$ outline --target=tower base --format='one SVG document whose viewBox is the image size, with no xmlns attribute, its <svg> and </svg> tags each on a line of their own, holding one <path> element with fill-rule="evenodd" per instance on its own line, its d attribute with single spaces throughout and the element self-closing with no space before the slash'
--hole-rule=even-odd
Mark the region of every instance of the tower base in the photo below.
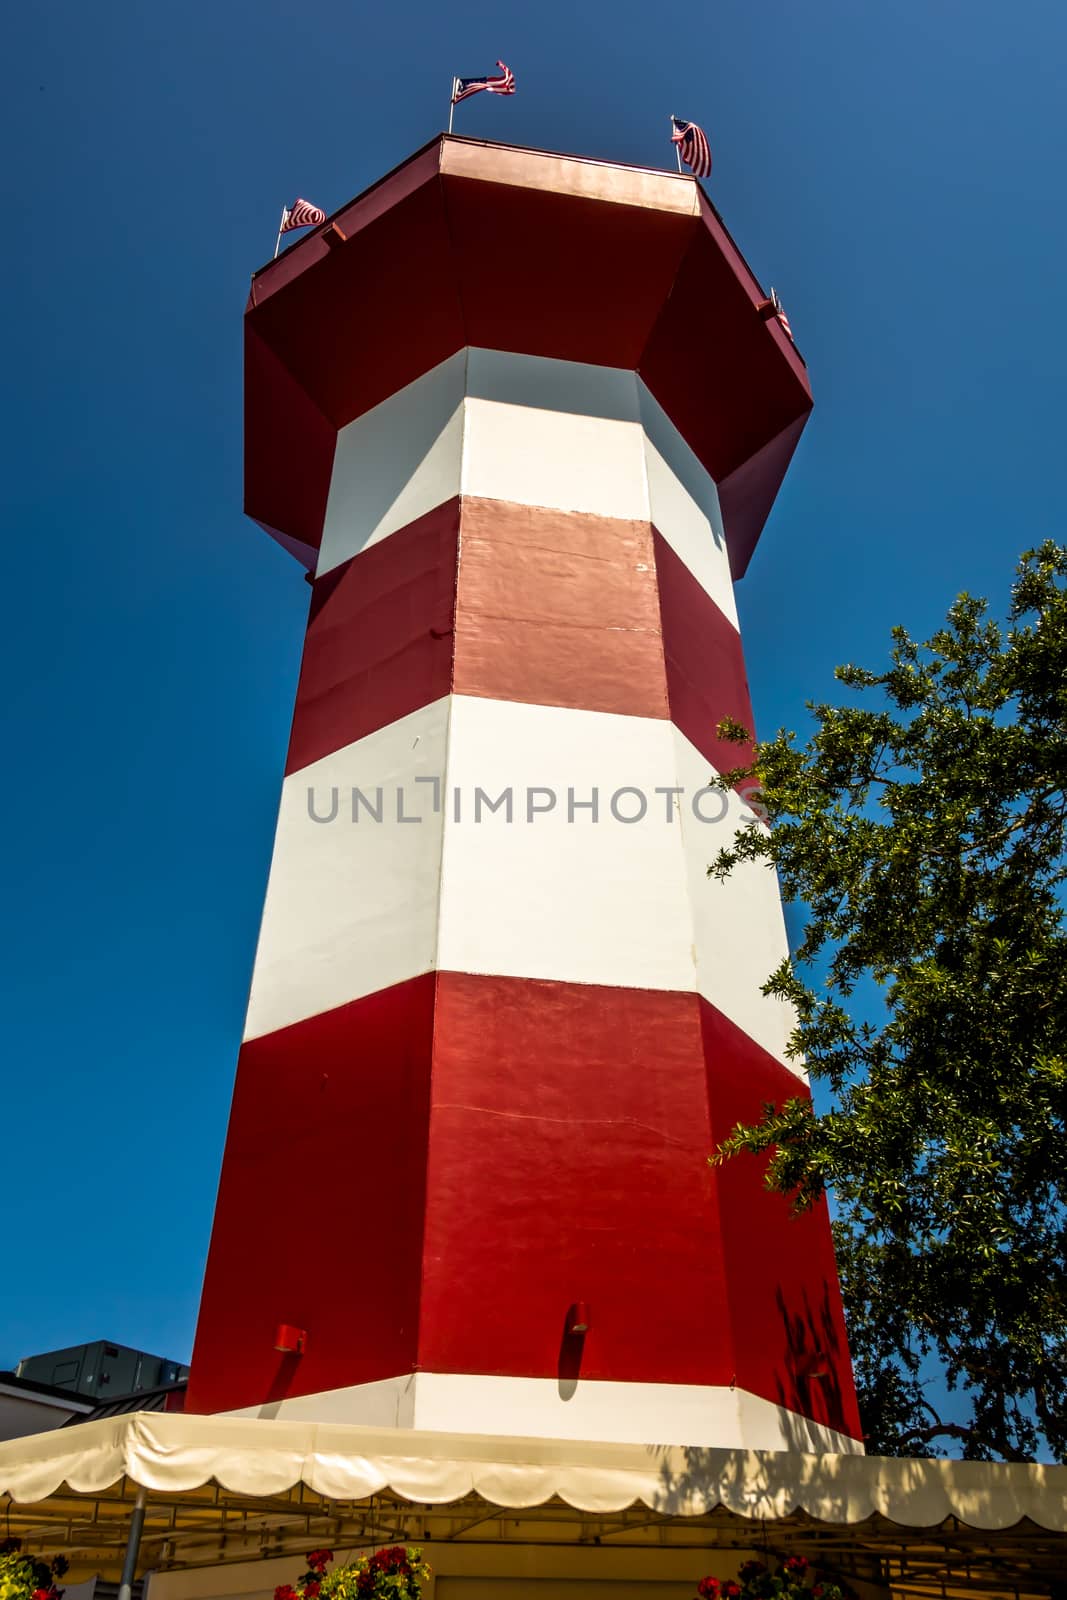
<svg viewBox="0 0 1067 1600">
<path fill-rule="evenodd" d="M 712 1448 L 863 1454 L 861 1441 L 737 1387 L 474 1375 L 419 1373 L 271 1401 L 227 1414 L 244 1417 L 507 1436 Z"/>
</svg>

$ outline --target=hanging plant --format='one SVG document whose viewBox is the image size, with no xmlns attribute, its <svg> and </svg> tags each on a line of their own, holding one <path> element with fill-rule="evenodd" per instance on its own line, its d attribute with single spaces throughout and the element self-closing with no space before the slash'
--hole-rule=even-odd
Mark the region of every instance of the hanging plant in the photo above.
<svg viewBox="0 0 1067 1600">
<path fill-rule="evenodd" d="M 274 1600 L 376 1600 L 420 1600 L 422 1585 L 430 1577 L 430 1568 L 422 1559 L 422 1549 L 397 1546 L 379 1550 L 370 1555 L 362 1554 L 352 1563 L 328 1569 L 333 1559 L 332 1551 L 321 1549 L 307 1554 L 308 1569 L 294 1585 L 286 1584 L 277 1586 Z M 0 1600 L 7 1600 L 1 1593 Z"/>
<path fill-rule="evenodd" d="M 57 1556 L 49 1563 L 21 1553 L 21 1541 L 16 1538 L 9 1538 L 0 1543 L 0 1600 L 62 1600 L 63 1591 L 57 1588 L 55 1580 L 67 1572 L 69 1564 L 63 1556 Z"/>
<path fill-rule="evenodd" d="M 774 1570 L 761 1561 L 751 1560 L 741 1564 L 737 1580 L 722 1581 L 713 1576 L 702 1578 L 697 1589 L 698 1600 L 857 1600 L 854 1591 L 847 1585 L 823 1575 L 803 1557 L 795 1556 L 780 1562 Z"/>
</svg>

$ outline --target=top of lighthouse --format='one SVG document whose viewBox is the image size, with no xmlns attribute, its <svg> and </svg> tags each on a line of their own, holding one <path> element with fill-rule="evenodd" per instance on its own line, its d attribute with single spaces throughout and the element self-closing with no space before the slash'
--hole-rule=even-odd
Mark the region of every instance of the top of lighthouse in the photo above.
<svg viewBox="0 0 1067 1600">
<path fill-rule="evenodd" d="M 441 135 L 254 276 L 246 317 L 246 510 L 310 565 L 320 541 L 336 432 L 466 345 L 636 372 L 717 484 L 733 575 L 743 574 L 813 402 L 804 365 L 776 317 L 767 317 L 768 299 L 710 202 L 690 176 Z"/>
</svg>

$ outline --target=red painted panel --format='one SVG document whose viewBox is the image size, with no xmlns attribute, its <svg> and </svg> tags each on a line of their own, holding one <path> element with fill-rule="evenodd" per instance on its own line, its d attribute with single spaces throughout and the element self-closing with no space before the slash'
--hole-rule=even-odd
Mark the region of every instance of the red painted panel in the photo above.
<svg viewBox="0 0 1067 1600">
<path fill-rule="evenodd" d="M 335 223 L 348 241 L 421 186 L 437 181 L 440 168 L 441 141 L 438 137 L 381 178 L 331 216 L 327 222 L 286 247 L 277 258 L 260 269 L 254 276 L 249 301 L 249 308 L 260 305 L 316 263 L 326 258 L 337 246 L 328 244 L 324 234 Z"/>
<path fill-rule="evenodd" d="M 335 449 L 336 431 L 277 356 L 250 326 L 246 326 L 245 351 L 245 511 L 249 516 L 275 530 L 317 550 L 321 541 Z"/>
<path fill-rule="evenodd" d="M 651 529 L 648 524 L 466 497 L 446 503 L 315 581 L 286 771 L 295 771 L 449 692 L 658 718 L 669 716 Z M 457 538 L 462 531 L 457 598 Z"/>
<path fill-rule="evenodd" d="M 286 769 L 290 773 L 447 694 L 451 686 L 455 595 L 460 505 L 458 497 L 440 506 L 316 580 L 313 590 Z"/>
<path fill-rule="evenodd" d="M 190 1380 L 189 1409 L 212 1412 L 416 1371 L 738 1386 L 855 1435 L 858 1426 L 825 1207 L 794 1222 L 783 1199 L 764 1191 L 760 1166 L 740 1160 L 713 1174 L 706 1156 L 735 1123 L 804 1086 L 696 995 L 448 973 L 422 977 L 251 1043 L 242 1050 Z M 564 1338 L 566 1310 L 577 1300 L 590 1306 L 591 1329 L 579 1349 Z M 279 1322 L 308 1330 L 304 1356 L 279 1355 L 272 1346 Z M 828 1358 L 828 1381 L 817 1380 L 804 1367 L 812 1354 Z"/>
<path fill-rule="evenodd" d="M 650 524 L 464 497 L 456 624 L 454 688 L 458 693 L 531 703 L 662 718 L 668 715 Z"/>
<path fill-rule="evenodd" d="M 749 276 L 739 277 L 734 263 L 708 231 L 697 230 L 638 367 L 642 378 L 716 481 L 726 477 L 812 407 L 805 377 L 782 352 L 754 305 Z"/>
<path fill-rule="evenodd" d="M 767 520 L 807 419 L 806 412 L 718 484 L 720 509 L 724 524 L 729 529 L 728 548 L 731 572 L 735 581 L 743 576 L 760 534 Z"/>
<path fill-rule="evenodd" d="M 787 1198 L 763 1187 L 764 1162 L 744 1155 L 728 1162 L 716 1174 L 738 1385 L 858 1439 L 861 1433 L 826 1204 L 794 1218 Z M 713 1141 L 719 1144 L 739 1121 L 758 1121 L 762 1104 L 808 1096 L 807 1087 L 724 1016 L 701 999 Z M 823 1364 L 826 1377 L 810 1375 Z"/>
<path fill-rule="evenodd" d="M 364 227 L 355 239 L 322 255 L 277 293 L 246 313 L 246 322 L 269 344 L 337 429 L 454 353 L 466 343 L 458 295 L 448 263 L 449 246 L 440 179 L 422 184 Z"/>
<path fill-rule="evenodd" d="M 220 1411 L 393 1375 L 414 1366 L 418 1317 L 434 979 L 430 973 L 242 1046 L 191 1369 L 186 1409 L 197 1412 Z M 272 1347 L 279 1322 L 308 1330 L 306 1354 L 283 1356 Z"/>
<path fill-rule="evenodd" d="M 443 973 L 439 977 L 419 1362 L 423 1370 L 559 1377 L 564 1317 L 572 1301 L 588 1301 L 592 1320 L 579 1368 L 585 1378 L 721 1384 L 730 1380 L 732 1365 L 713 1180 L 706 1161 L 710 1140 L 697 1000 L 690 995 Z"/>
<path fill-rule="evenodd" d="M 691 217 L 452 176 L 443 180 L 456 277 L 459 284 L 468 343 L 472 345 L 629 369 L 635 369 L 685 252 L 699 224 Z"/>
<path fill-rule="evenodd" d="M 724 258 L 731 261 L 738 280 L 743 286 L 753 307 L 762 307 L 766 301 L 765 292 L 719 213 L 699 187 L 696 192 L 702 227 Z M 791 338 L 786 335 L 777 318 L 765 318 L 765 324 L 779 350 L 786 356 L 794 377 L 810 400 L 810 388 L 806 365 Z"/>
<path fill-rule="evenodd" d="M 740 635 L 662 536 L 654 529 L 654 548 L 671 720 L 719 772 L 739 767 L 751 761 L 751 747 L 722 741 L 715 732 L 720 721 L 729 716 L 754 733 L 754 724 Z"/>
</svg>

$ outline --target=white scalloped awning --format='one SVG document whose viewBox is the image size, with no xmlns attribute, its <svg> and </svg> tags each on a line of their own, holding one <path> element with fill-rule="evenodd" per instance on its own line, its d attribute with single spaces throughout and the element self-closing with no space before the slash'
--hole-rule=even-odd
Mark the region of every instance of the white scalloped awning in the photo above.
<svg viewBox="0 0 1067 1600">
<path fill-rule="evenodd" d="M 1067 1467 L 642 1446 L 444 1434 L 226 1417 L 134 1413 L 0 1444 L 0 1493 L 21 1504 L 44 1501 L 64 1486 L 79 1494 L 101 1493 L 123 1479 L 169 1496 L 213 1483 L 242 1496 L 267 1497 L 303 1484 L 324 1499 L 351 1502 L 387 1491 L 425 1506 L 447 1505 L 475 1494 L 490 1505 L 517 1509 L 541 1505 L 554 1497 L 585 1513 L 611 1513 L 639 1504 L 669 1517 L 700 1516 L 720 1506 L 745 1518 L 781 1519 L 799 1511 L 825 1524 L 856 1524 L 877 1514 L 902 1527 L 929 1528 L 952 1516 L 973 1529 L 1005 1530 L 1025 1519 L 1054 1533 L 1067 1530 Z"/>
</svg>

